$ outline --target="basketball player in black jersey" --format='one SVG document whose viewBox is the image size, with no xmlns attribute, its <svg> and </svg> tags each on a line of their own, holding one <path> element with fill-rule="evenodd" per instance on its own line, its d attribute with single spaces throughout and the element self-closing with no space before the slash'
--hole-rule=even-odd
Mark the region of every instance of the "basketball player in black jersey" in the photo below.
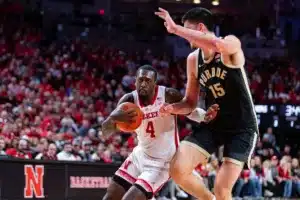
<svg viewBox="0 0 300 200">
<path fill-rule="evenodd" d="M 117 173 L 113 176 L 113 179 L 108 188 L 103 200 L 143 200 L 152 199 L 154 194 L 142 185 L 129 179 L 124 175 L 124 177 Z M 148 65 L 143 65 L 145 66 L 140 67 L 137 72 L 136 83 L 135 83 L 138 96 L 142 104 L 146 107 L 152 104 L 156 97 L 156 90 L 158 86 L 156 83 L 157 77 L 158 75 L 156 70 L 152 66 Z M 133 120 L 136 115 L 134 109 L 129 109 L 126 111 L 121 110 L 117 108 L 110 115 L 102 124 L 102 131 L 104 136 L 106 136 L 117 131 L 116 122 L 125 122 L 127 123 Z M 214 119 L 218 110 L 218 105 L 214 104 L 209 108 L 207 112 L 199 108 L 196 109 L 187 116 L 190 119 L 197 122 L 203 121 L 207 123 Z M 171 88 L 165 88 L 165 101 L 168 103 L 172 103 L 179 102 L 183 97 L 179 91 L 175 89 Z M 118 104 L 126 102 L 134 103 L 134 96 L 132 92 L 126 94 L 120 99 Z M 164 172 L 162 171 L 158 171 L 161 177 Z M 164 152 L 164 147 L 157 147 L 162 149 L 160 150 Z M 134 175 L 127 174 L 127 177 Z M 158 167 L 156 170 L 160 170 Z M 141 174 L 144 172 L 140 172 L 140 176 Z M 144 180 L 147 181 L 151 180 Z"/>
<path fill-rule="evenodd" d="M 212 14 L 207 9 L 201 8 L 193 8 L 184 15 L 182 21 L 185 27 L 175 24 L 166 10 L 160 8 L 155 14 L 164 20 L 164 24 L 169 33 L 175 34 L 189 41 L 192 47 L 199 48 L 190 54 L 187 59 L 187 87 L 185 96 L 181 102 L 164 106 L 160 111 L 175 114 L 188 114 L 196 107 L 198 100 L 200 89 L 204 90 L 206 94 L 205 99 L 206 106 L 216 103 L 221 107 L 215 120 L 208 124 L 201 124 L 199 130 L 195 130 L 194 133 L 183 141 L 171 164 L 171 176 L 181 187 L 194 196 L 200 199 L 210 199 L 214 198 L 208 190 L 203 187 L 197 177 L 193 176 L 192 171 L 199 163 L 205 163 L 211 154 L 216 151 L 217 147 L 224 145 L 224 156 L 222 165 L 217 175 L 214 187 L 214 192 L 216 200 L 227 199 L 231 199 L 231 192 L 233 187 L 243 168 L 244 164 L 248 164 L 256 144 L 258 131 L 255 112 L 244 68 L 245 60 L 239 39 L 232 35 L 221 38 L 216 37 L 213 30 Z"/>
</svg>

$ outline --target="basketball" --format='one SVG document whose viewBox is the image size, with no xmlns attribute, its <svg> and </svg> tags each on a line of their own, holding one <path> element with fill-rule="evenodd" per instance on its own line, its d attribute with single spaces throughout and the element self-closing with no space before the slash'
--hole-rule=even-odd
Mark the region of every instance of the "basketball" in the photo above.
<svg viewBox="0 0 300 200">
<path fill-rule="evenodd" d="M 118 129 L 124 132 L 132 132 L 140 126 L 142 122 L 143 118 L 143 113 L 137 105 L 129 102 L 127 102 L 120 104 L 118 107 L 118 109 L 120 109 L 124 111 L 128 111 L 126 110 L 133 108 L 137 114 L 136 118 L 135 116 L 134 118 L 134 122 L 129 123 L 121 122 L 116 122 L 116 125 Z"/>
</svg>

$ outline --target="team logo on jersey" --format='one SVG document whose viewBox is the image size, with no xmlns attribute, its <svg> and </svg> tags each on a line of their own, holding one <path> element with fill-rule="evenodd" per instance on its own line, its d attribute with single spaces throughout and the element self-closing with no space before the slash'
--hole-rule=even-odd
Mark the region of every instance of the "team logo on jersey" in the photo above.
<svg viewBox="0 0 300 200">
<path fill-rule="evenodd" d="M 212 68 L 205 70 L 201 73 L 199 81 L 202 86 L 206 86 L 207 81 L 211 79 L 211 78 L 215 78 L 216 77 L 220 79 L 225 80 L 227 73 L 227 71 L 222 69 L 223 68 L 217 67 L 212 67 Z"/>
<path fill-rule="evenodd" d="M 25 183 L 24 194 L 24 198 L 34 198 L 35 195 L 35 198 L 45 198 L 44 191 L 44 184 L 43 186 L 44 180 L 44 166 L 42 165 L 36 165 L 34 168 L 33 165 L 25 165 L 24 167 Z"/>
<path fill-rule="evenodd" d="M 163 101 L 162 97 L 157 97 L 156 101 L 155 102 L 155 106 L 160 106 L 164 103 L 161 101 Z"/>
<path fill-rule="evenodd" d="M 143 117 L 143 119 L 149 119 L 154 118 L 159 116 L 159 112 L 157 111 L 155 112 L 145 113 Z"/>
</svg>

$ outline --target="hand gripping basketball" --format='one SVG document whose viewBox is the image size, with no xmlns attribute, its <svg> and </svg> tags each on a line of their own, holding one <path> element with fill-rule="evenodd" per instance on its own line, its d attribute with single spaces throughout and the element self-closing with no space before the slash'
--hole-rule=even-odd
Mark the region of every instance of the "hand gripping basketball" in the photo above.
<svg viewBox="0 0 300 200">
<path fill-rule="evenodd" d="M 216 118 L 219 108 L 220 109 L 218 104 L 214 104 L 212 105 L 211 105 L 208 109 L 204 118 L 204 122 L 207 123 L 208 123 Z"/>
<path fill-rule="evenodd" d="M 124 132 L 132 132 L 139 127 L 142 122 L 143 118 L 143 113 L 137 105 L 132 103 L 126 102 L 119 105 L 117 110 L 118 110 L 116 115 L 115 117 L 116 125 L 118 128 L 120 130 Z"/>
</svg>

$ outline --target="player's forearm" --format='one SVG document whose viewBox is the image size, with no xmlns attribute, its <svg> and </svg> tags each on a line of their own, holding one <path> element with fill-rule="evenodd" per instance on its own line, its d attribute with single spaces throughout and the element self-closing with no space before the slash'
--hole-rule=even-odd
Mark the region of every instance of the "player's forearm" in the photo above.
<svg viewBox="0 0 300 200">
<path fill-rule="evenodd" d="M 171 114 L 183 115 L 187 115 L 193 112 L 197 105 L 197 101 L 196 103 L 192 102 L 185 98 L 183 98 L 180 102 L 172 104 L 174 112 Z"/>
<path fill-rule="evenodd" d="M 188 115 L 187 114 L 187 118 L 188 118 L 193 121 L 200 123 L 203 121 L 204 121 L 205 115 L 206 115 L 206 111 L 200 108 L 196 108 L 193 112 Z"/>
<path fill-rule="evenodd" d="M 174 34 L 175 34 L 183 38 L 196 45 L 197 47 L 202 48 L 208 48 L 217 51 L 216 44 L 215 46 L 215 41 L 217 38 L 215 35 L 207 33 L 203 33 L 203 32 L 190 29 L 184 27 L 179 25 L 177 25 L 176 30 Z"/>
<path fill-rule="evenodd" d="M 107 118 L 102 124 L 102 132 L 105 137 L 107 137 L 117 131 L 116 123 L 115 122 L 112 118 L 111 116 Z"/>
</svg>

